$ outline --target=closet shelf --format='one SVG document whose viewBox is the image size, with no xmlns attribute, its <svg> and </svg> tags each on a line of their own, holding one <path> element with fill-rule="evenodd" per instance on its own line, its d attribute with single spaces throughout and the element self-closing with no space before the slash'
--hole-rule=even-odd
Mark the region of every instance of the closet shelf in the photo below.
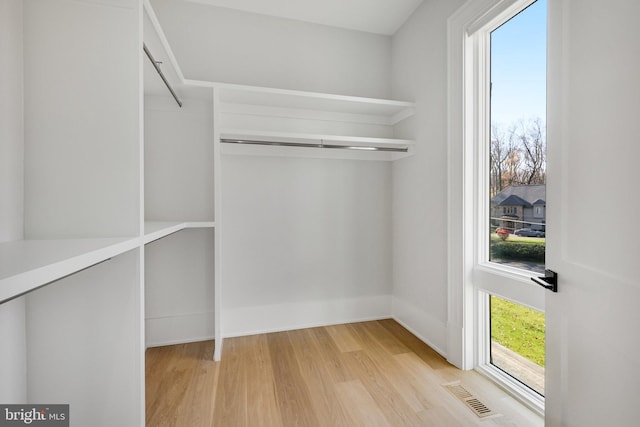
<svg viewBox="0 0 640 427">
<path fill-rule="evenodd" d="M 129 237 L 125 238 L 60 239 L 46 240 L 24 240 L 0 243 L 0 303 L 9 300 L 47 284 L 139 247 L 141 239 Z M 145 222 L 145 234 L 142 240 L 145 244 L 186 228 L 214 228 L 214 222 L 151 222 Z"/>
<path fill-rule="evenodd" d="M 216 89 L 223 109 L 236 105 L 264 107 L 270 109 L 288 109 L 308 112 L 312 111 L 336 114 L 355 115 L 374 118 L 373 122 L 381 122 L 388 125 L 393 125 L 414 114 L 415 104 L 411 102 L 323 93 L 253 86 L 192 80 L 186 79 L 184 84 L 203 87 L 211 87 Z"/>
<path fill-rule="evenodd" d="M 27 240 L 0 243 L 0 303 L 16 297 L 52 282 L 139 247 L 139 238 L 96 238 L 94 239 Z"/>
<path fill-rule="evenodd" d="M 186 222 L 168 221 L 145 221 L 144 225 L 145 229 L 144 233 L 143 242 L 145 244 L 152 242 L 187 228 L 215 228 L 215 222 L 201 221 Z"/>
</svg>

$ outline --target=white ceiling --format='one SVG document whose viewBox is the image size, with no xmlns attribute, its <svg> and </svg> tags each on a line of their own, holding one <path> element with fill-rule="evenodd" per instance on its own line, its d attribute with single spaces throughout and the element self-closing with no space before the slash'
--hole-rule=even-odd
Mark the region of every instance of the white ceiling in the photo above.
<svg viewBox="0 0 640 427">
<path fill-rule="evenodd" d="M 344 28 L 386 35 L 392 35 L 397 31 L 416 8 L 421 4 L 423 0 L 186 0 L 194 2 L 255 13 Z"/>
</svg>

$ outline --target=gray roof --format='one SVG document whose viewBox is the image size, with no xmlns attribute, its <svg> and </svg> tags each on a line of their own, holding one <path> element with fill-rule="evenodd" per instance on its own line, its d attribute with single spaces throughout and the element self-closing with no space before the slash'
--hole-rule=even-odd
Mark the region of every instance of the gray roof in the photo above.
<svg viewBox="0 0 640 427">
<path fill-rule="evenodd" d="M 544 204 L 546 197 L 546 185 L 518 185 L 516 186 L 509 186 L 496 195 L 491 201 L 493 205 L 502 205 L 505 200 L 512 195 L 520 198 L 529 203 L 529 205 L 538 204 L 541 200 Z"/>
<path fill-rule="evenodd" d="M 545 200 L 539 199 L 533 203 L 534 207 L 536 205 L 546 205 L 546 204 Z"/>
<path fill-rule="evenodd" d="M 498 204 L 498 206 L 523 206 L 529 208 L 533 205 L 520 197 L 512 194 L 508 197 Z"/>
</svg>

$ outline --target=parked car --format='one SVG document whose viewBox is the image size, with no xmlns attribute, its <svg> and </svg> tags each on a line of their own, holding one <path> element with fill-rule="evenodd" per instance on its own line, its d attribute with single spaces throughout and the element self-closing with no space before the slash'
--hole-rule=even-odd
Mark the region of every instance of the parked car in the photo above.
<svg viewBox="0 0 640 427">
<path fill-rule="evenodd" d="M 525 237 L 545 237 L 545 233 L 544 231 L 528 229 L 526 228 L 522 228 L 524 229 L 520 229 L 515 232 L 515 235 Z"/>
</svg>

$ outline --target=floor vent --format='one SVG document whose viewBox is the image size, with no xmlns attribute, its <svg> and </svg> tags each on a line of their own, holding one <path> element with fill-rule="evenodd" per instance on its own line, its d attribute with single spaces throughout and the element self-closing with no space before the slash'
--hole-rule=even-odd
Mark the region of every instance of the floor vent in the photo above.
<svg viewBox="0 0 640 427">
<path fill-rule="evenodd" d="M 492 410 L 465 388 L 458 382 L 453 382 L 455 383 L 443 384 L 443 387 L 460 400 L 479 417 L 482 418 L 498 414 Z"/>
</svg>

